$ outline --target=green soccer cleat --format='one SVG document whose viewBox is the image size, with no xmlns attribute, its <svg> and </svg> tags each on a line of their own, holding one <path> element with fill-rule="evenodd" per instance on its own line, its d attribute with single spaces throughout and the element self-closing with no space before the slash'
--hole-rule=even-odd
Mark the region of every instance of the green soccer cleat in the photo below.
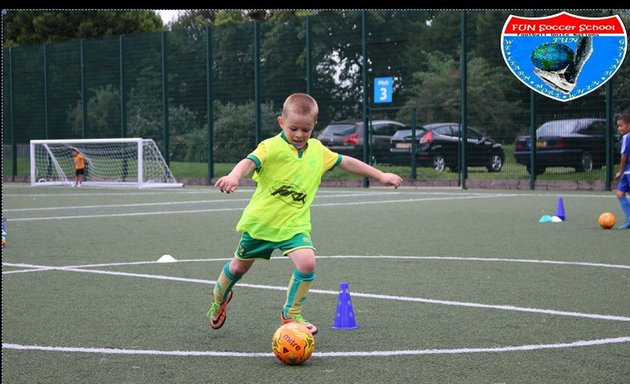
<svg viewBox="0 0 630 384">
<path fill-rule="evenodd" d="M 222 327 L 225 321 L 226 317 L 226 308 L 233 295 L 232 291 L 230 291 L 227 297 L 223 303 L 219 305 L 213 302 L 208 312 L 207 311 L 207 316 L 210 317 L 210 326 L 214 329 L 218 329 Z"/>
<path fill-rule="evenodd" d="M 281 325 L 294 322 L 300 323 L 306 326 L 306 328 L 310 331 L 312 335 L 316 334 L 318 330 L 316 326 L 307 321 L 301 314 L 290 316 L 292 317 L 285 318 L 284 313 L 282 313 L 281 316 Z"/>
</svg>

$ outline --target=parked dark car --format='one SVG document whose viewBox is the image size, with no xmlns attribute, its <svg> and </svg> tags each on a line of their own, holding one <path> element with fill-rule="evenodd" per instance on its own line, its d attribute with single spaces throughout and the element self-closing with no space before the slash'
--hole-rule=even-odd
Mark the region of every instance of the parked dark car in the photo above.
<svg viewBox="0 0 630 384">
<path fill-rule="evenodd" d="M 606 164 L 606 120 L 599 118 L 580 118 L 548 121 L 540 126 L 536 131 L 536 174 L 543 174 L 548 167 L 570 167 L 579 172 L 600 168 Z M 531 174 L 530 158 L 532 143 L 530 135 L 523 135 L 516 138 L 514 156 L 517 163 L 525 165 Z M 615 133 L 611 147 L 612 152 L 616 146 L 619 138 Z"/>
<path fill-rule="evenodd" d="M 453 172 L 458 172 L 460 163 L 459 161 L 460 123 L 433 123 L 416 127 L 416 138 L 417 142 L 416 153 L 417 164 L 430 166 L 439 171 L 443 171 L 448 167 Z M 505 157 L 503 146 L 469 126 L 467 132 L 466 158 L 468 166 L 484 166 L 491 172 L 497 172 L 501 170 L 504 163 Z M 412 129 L 403 129 L 395 133 L 390 141 L 390 152 L 396 156 L 394 162 L 401 164 L 409 164 L 411 160 L 412 142 Z"/>
<path fill-rule="evenodd" d="M 363 160 L 364 129 L 362 120 L 357 122 L 335 122 L 328 125 L 317 137 L 321 142 L 332 150 L 340 154 L 354 157 Z M 389 162 L 390 156 L 389 146 L 391 137 L 396 131 L 405 127 L 405 125 L 397 121 L 389 120 L 374 120 L 370 122 L 370 162 Z"/>
</svg>

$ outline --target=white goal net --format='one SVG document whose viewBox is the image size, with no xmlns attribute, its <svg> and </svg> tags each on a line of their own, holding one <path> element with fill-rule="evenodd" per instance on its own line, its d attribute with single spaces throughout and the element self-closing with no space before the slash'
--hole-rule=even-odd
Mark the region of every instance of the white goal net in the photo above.
<svg viewBox="0 0 630 384">
<path fill-rule="evenodd" d="M 87 186 L 136 187 L 140 188 L 155 187 L 180 187 L 184 185 L 177 182 L 154 141 L 150 139 L 134 138 L 125 139 L 86 139 L 64 140 L 30 140 L 30 173 L 32 186 L 68 185 L 74 185 L 75 170 L 71 150 L 75 149 L 82 154 L 85 160 L 85 170 L 83 185 Z"/>
</svg>

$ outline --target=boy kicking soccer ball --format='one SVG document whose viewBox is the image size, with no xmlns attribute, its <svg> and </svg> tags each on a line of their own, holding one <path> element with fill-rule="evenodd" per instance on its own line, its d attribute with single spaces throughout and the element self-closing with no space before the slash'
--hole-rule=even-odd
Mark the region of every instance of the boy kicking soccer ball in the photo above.
<svg viewBox="0 0 630 384">
<path fill-rule="evenodd" d="M 225 264 L 214 287 L 212 304 L 207 314 L 210 318 L 210 326 L 215 329 L 221 328 L 226 320 L 226 308 L 233 296 L 232 288 L 251 267 L 256 259 L 270 259 L 273 250 L 278 249 L 293 262 L 295 267 L 290 278 L 285 302 L 280 315 L 280 324 L 295 322 L 303 324 L 315 335 L 318 328 L 302 316 L 302 308 L 315 278 L 315 250 L 311 237 L 310 208 L 324 173 L 337 166 L 348 172 L 373 178 L 383 185 L 399 187 L 402 181 L 401 177 L 392 173 L 385 173 L 355 158 L 340 155 L 333 152 L 311 136 L 318 119 L 318 104 L 312 97 L 303 93 L 296 93 L 289 96 L 284 103 L 282 113 L 277 119 L 282 132 L 261 142 L 255 150 L 237 164 L 229 174 L 218 179 L 214 185 L 222 192 L 229 193 L 236 191 L 241 178 L 255 170 L 253 178 L 257 183 L 257 187 L 236 228 L 242 235 L 233 259 Z"/>
</svg>

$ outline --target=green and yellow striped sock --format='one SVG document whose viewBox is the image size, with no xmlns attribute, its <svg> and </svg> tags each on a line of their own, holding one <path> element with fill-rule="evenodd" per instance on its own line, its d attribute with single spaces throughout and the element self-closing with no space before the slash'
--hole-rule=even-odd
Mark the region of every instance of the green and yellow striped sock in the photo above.
<svg viewBox="0 0 630 384">
<path fill-rule="evenodd" d="M 216 304 L 221 305 L 233 287 L 241 278 L 234 275 L 229 271 L 230 262 L 228 261 L 224 266 L 222 271 L 214 287 L 213 292 L 213 299 Z"/>
<path fill-rule="evenodd" d="M 315 278 L 315 273 L 304 274 L 295 269 L 289 282 L 286 302 L 283 311 L 285 318 L 300 314 L 302 310 L 304 302 L 306 301 L 309 291 Z"/>
</svg>

